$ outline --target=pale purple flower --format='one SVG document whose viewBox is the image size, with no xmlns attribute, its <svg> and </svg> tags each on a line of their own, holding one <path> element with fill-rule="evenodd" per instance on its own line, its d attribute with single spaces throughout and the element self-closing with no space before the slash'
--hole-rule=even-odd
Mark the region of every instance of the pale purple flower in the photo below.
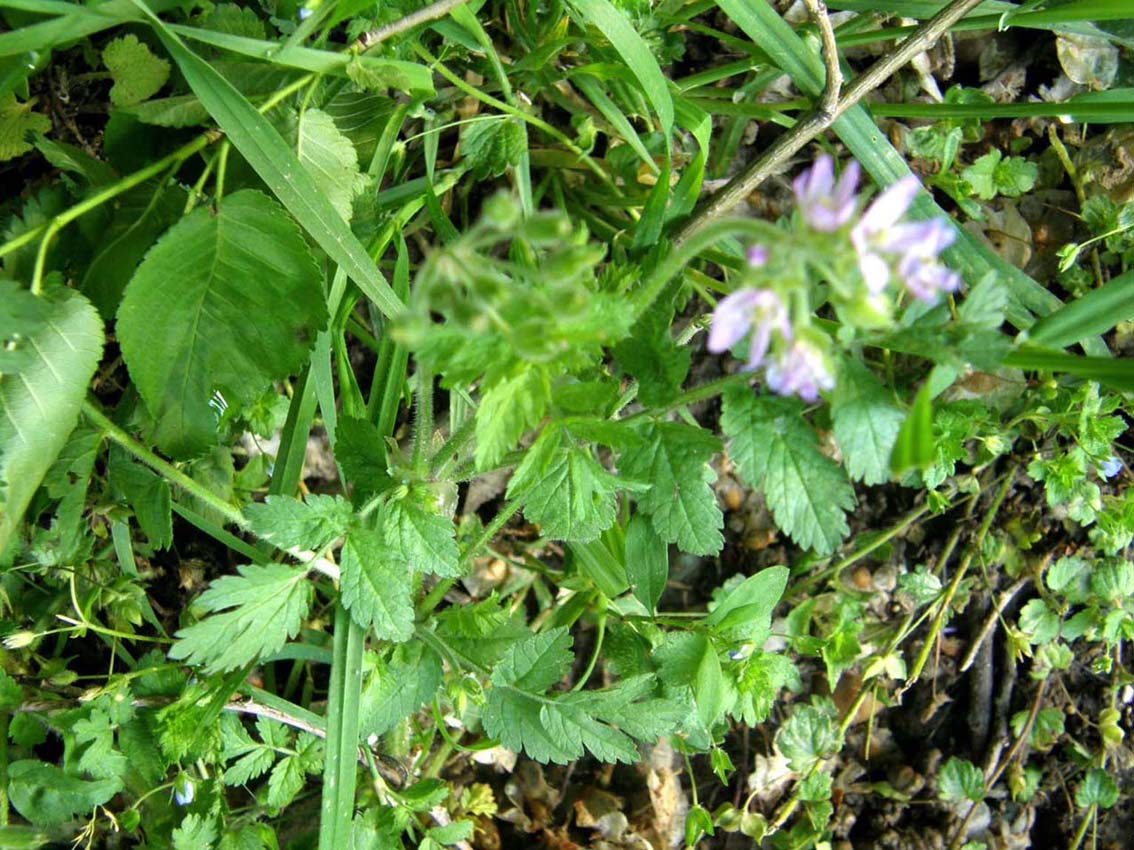
<svg viewBox="0 0 1134 850">
<path fill-rule="evenodd" d="M 890 186 L 874 200 L 851 231 L 851 239 L 858 255 L 859 267 L 868 290 L 872 294 L 879 294 L 888 284 L 890 276 L 890 264 L 882 254 L 894 252 L 893 243 L 907 234 L 902 230 L 896 230 L 895 226 L 908 210 L 920 186 L 916 177 L 909 175 Z"/>
<path fill-rule="evenodd" d="M 753 245 L 747 249 L 746 258 L 748 265 L 752 268 L 760 268 L 766 264 L 769 256 L 767 248 L 761 245 Z"/>
<path fill-rule="evenodd" d="M 899 263 L 898 272 L 905 286 L 914 297 L 926 303 L 934 303 L 941 292 L 955 292 L 959 287 L 961 278 L 958 274 L 937 261 L 920 257 L 915 254 L 907 254 Z"/>
<path fill-rule="evenodd" d="M 1109 479 L 1119 474 L 1123 467 L 1122 461 L 1116 456 L 1113 455 L 1098 466 L 1098 472 L 1104 479 Z"/>
<path fill-rule="evenodd" d="M 797 339 L 779 355 L 766 371 L 767 386 L 778 395 L 797 396 L 809 404 L 818 401 L 820 391 L 832 390 L 835 382 L 824 353 L 817 345 L 804 339 Z"/>
<path fill-rule="evenodd" d="M 818 158 L 812 168 L 798 176 L 793 183 L 793 188 L 801 215 L 810 228 L 820 232 L 834 232 L 847 223 L 855 212 L 855 194 L 860 173 L 858 162 L 852 161 L 836 182 L 834 176 L 833 160 L 830 156 L 824 155 Z"/>
<path fill-rule="evenodd" d="M 180 806 L 187 806 L 193 802 L 195 795 L 195 789 L 191 780 L 186 776 L 182 781 L 179 786 L 175 787 L 174 796 L 176 803 Z"/>
<path fill-rule="evenodd" d="M 746 288 L 728 295 L 719 302 L 713 314 L 707 346 L 712 353 L 724 353 L 738 343 L 747 333 L 751 332 L 751 340 L 746 369 L 754 369 L 762 363 L 770 345 L 772 333 L 776 332 L 786 341 L 793 337 L 786 306 L 780 296 L 771 290 Z"/>
</svg>

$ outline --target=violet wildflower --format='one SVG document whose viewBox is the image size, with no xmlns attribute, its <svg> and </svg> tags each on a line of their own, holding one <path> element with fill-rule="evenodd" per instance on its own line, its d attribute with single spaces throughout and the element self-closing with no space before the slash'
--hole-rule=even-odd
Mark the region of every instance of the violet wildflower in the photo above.
<svg viewBox="0 0 1134 850">
<path fill-rule="evenodd" d="M 909 175 L 890 186 L 874 200 L 851 231 L 851 239 L 858 256 L 859 267 L 868 290 L 873 294 L 881 292 L 889 282 L 890 272 L 889 261 L 881 254 L 894 252 L 893 244 L 896 238 L 901 236 L 903 231 L 894 232 L 895 226 L 908 210 L 920 185 L 916 177 Z"/>
<path fill-rule="evenodd" d="M 819 392 L 833 389 L 835 382 L 825 354 L 816 344 L 805 339 L 797 339 L 776 358 L 766 371 L 767 386 L 775 393 L 786 396 L 795 395 L 810 404 L 819 399 Z"/>
<path fill-rule="evenodd" d="M 752 335 L 746 369 L 754 369 L 762 363 L 770 345 L 773 331 L 777 332 L 784 340 L 792 340 L 792 331 L 786 307 L 782 299 L 773 290 L 744 288 L 728 295 L 718 303 L 712 318 L 707 348 L 714 353 L 721 353 L 730 349 L 750 331 Z"/>
<path fill-rule="evenodd" d="M 760 268 L 766 264 L 769 256 L 767 248 L 761 245 L 753 245 L 747 249 L 746 258 L 748 265 L 752 268 Z"/>
<path fill-rule="evenodd" d="M 830 156 L 824 155 L 818 158 L 812 168 L 798 176 L 793 183 L 793 188 L 801 215 L 810 228 L 822 232 L 834 232 L 847 223 L 855 213 L 855 194 L 860 173 L 858 162 L 852 161 L 836 182 L 834 178 L 833 160 Z"/>
<path fill-rule="evenodd" d="M 180 806 L 187 806 L 193 802 L 195 795 L 195 789 L 193 783 L 188 777 L 184 777 L 177 787 L 176 785 L 174 791 L 174 796 L 176 803 Z"/>
</svg>

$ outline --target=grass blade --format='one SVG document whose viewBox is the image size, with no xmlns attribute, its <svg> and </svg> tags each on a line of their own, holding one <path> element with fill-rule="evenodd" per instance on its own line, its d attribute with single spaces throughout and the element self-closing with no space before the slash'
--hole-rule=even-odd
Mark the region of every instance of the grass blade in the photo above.
<svg viewBox="0 0 1134 850">
<path fill-rule="evenodd" d="M 1052 348 L 1062 348 L 1084 339 L 1105 333 L 1119 323 L 1134 318 L 1134 272 L 1128 272 L 1113 279 L 1102 287 L 1092 291 L 1055 311 L 1037 322 L 1028 332 L 1029 342 Z"/>
</svg>

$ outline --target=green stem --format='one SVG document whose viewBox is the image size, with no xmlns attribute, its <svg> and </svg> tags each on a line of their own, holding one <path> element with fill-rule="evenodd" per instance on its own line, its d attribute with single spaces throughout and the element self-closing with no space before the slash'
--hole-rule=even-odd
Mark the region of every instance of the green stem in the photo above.
<svg viewBox="0 0 1134 850">
<path fill-rule="evenodd" d="M 6 711 L 0 714 L 0 826 L 7 827 L 9 823 L 8 778 L 8 763 L 9 759 L 8 742 L 10 713 Z"/>
<path fill-rule="evenodd" d="M 598 615 L 595 645 L 586 668 L 578 681 L 572 689 L 574 691 L 582 690 L 595 669 L 603 648 L 607 617 L 605 607 L 605 602 L 603 602 L 603 609 Z"/>
<path fill-rule="evenodd" d="M 415 475 L 423 479 L 427 472 L 428 449 L 432 441 L 433 425 L 433 373 L 418 360 L 417 365 L 416 382 L 417 386 L 414 422 L 414 441 L 412 459 L 412 465 Z"/>
<path fill-rule="evenodd" d="M 353 814 L 357 775 L 359 724 L 359 706 L 362 678 L 362 661 L 365 644 L 365 630 L 355 623 L 341 602 L 336 605 L 334 636 L 334 658 L 332 666 L 326 718 L 327 736 L 319 843 L 320 850 L 335 850 L 352 847 Z"/>
</svg>

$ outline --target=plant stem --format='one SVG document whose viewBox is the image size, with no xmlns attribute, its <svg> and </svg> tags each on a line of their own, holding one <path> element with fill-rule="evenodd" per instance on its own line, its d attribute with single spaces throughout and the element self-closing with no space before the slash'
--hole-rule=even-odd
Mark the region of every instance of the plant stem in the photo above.
<svg viewBox="0 0 1134 850">
<path fill-rule="evenodd" d="M 363 52 L 380 43 L 417 26 L 443 17 L 468 0 L 436 0 L 434 3 L 390 23 L 362 34 L 350 47 L 351 51 Z"/>
<path fill-rule="evenodd" d="M 357 776 L 359 724 L 359 705 L 362 677 L 362 661 L 365 644 L 365 630 L 357 625 L 341 601 L 336 606 L 334 633 L 334 656 L 328 693 L 326 758 L 321 812 L 319 850 L 338 850 L 353 846 L 353 813 Z"/>
</svg>

